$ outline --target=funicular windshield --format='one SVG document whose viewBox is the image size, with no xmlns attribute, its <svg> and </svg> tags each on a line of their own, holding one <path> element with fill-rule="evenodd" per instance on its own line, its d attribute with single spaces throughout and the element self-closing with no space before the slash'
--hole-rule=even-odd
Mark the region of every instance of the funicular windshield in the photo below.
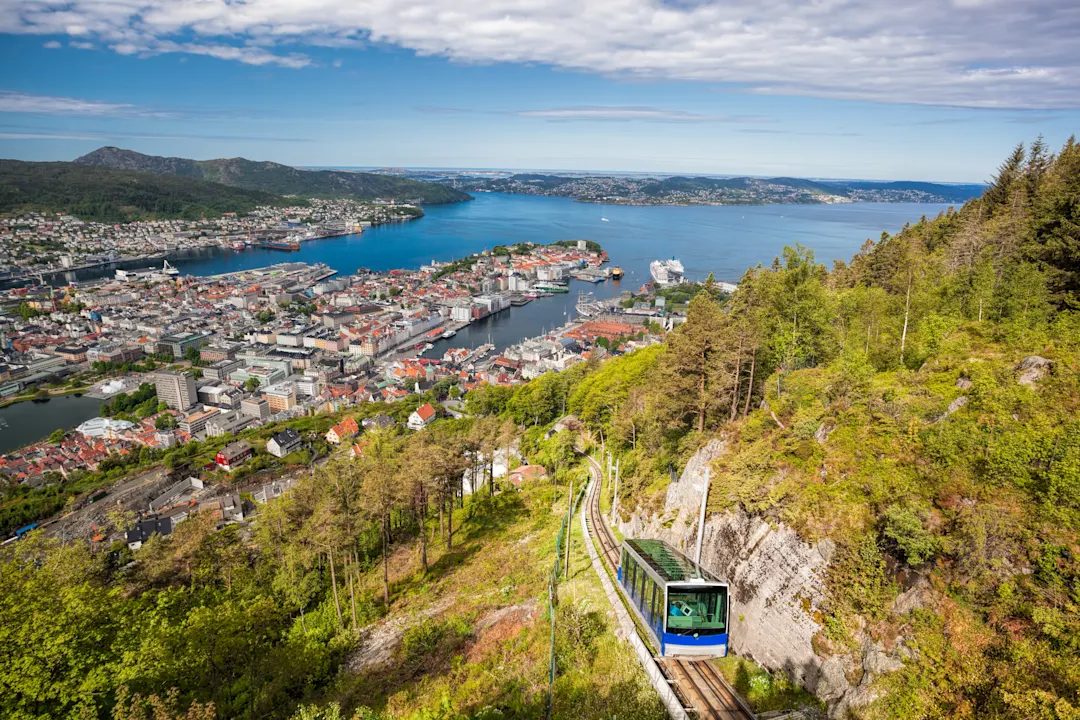
<svg viewBox="0 0 1080 720">
<path fill-rule="evenodd" d="M 727 632 L 727 589 L 723 587 L 669 587 L 668 597 L 667 632 L 678 635 L 715 635 Z"/>
</svg>

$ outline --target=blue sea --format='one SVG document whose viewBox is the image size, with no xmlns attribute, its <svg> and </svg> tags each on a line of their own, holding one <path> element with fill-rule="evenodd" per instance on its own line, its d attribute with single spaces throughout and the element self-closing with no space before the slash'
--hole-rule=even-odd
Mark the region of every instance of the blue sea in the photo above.
<svg viewBox="0 0 1080 720">
<path fill-rule="evenodd" d="M 831 205 L 704 206 L 630 206 L 578 203 L 566 198 L 480 193 L 470 202 L 425 207 L 425 217 L 416 221 L 373 228 L 361 234 L 304 243 L 297 253 L 257 249 L 234 251 L 212 249 L 170 259 L 183 273 L 202 276 L 258 267 L 282 261 L 322 262 L 346 275 L 362 267 L 378 270 L 419 267 L 433 259 L 448 260 L 498 245 L 527 241 L 542 243 L 571 239 L 590 239 L 599 242 L 635 285 L 648 280 L 648 264 L 654 259 L 676 256 L 684 263 L 688 279 L 703 279 L 710 271 L 720 280 L 737 281 L 748 266 L 770 263 L 786 245 L 800 243 L 815 250 L 818 261 L 849 260 L 865 240 L 879 238 L 882 231 L 896 232 L 906 223 L 937 214 L 948 206 L 933 204 L 867 203 Z M 94 278 L 94 272 L 79 272 L 78 279 Z M 112 276 L 110 268 L 96 274 Z"/>
</svg>

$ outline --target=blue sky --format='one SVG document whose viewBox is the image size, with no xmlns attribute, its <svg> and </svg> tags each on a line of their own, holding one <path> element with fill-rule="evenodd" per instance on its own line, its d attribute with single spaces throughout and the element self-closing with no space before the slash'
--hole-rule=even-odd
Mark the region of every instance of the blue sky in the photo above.
<svg viewBox="0 0 1080 720">
<path fill-rule="evenodd" d="M 311 166 L 477 167 L 846 177 L 974 182 L 987 180 L 1012 146 L 1041 134 L 1055 147 L 1080 127 L 1080 8 L 1059 0 L 912 0 L 900 8 L 881 8 L 870 0 L 671 1 L 493 0 L 475 11 L 450 0 L 318 0 L 176 3 L 169 0 L 66 1 L 10 0 L 0 23 L 0 156 L 31 160 L 67 160 L 106 144 L 155 154 L 202 158 L 238 156 Z"/>
</svg>

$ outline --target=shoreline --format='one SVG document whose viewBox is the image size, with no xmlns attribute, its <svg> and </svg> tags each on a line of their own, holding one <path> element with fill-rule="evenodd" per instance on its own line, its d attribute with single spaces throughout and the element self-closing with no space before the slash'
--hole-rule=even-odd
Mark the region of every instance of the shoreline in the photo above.
<svg viewBox="0 0 1080 720">
<path fill-rule="evenodd" d="M 27 282 L 37 278 L 60 279 L 66 274 L 112 267 L 151 261 L 184 259 L 188 253 L 195 253 L 211 251 L 234 252 L 245 252 L 251 250 L 273 249 L 284 252 L 293 252 L 297 250 L 284 250 L 262 247 L 257 244 L 246 244 L 242 250 L 216 240 L 207 244 L 154 252 L 141 255 L 121 257 L 94 263 L 86 263 L 65 268 L 31 271 L 27 271 L 17 276 L 0 277 L 0 290 L 8 290 L 27 286 Z M 384 226 L 406 224 L 426 217 L 422 206 L 418 205 L 420 214 L 371 224 L 366 228 L 375 228 Z M 365 230 L 360 232 L 350 231 L 333 232 L 301 240 L 298 244 L 302 247 L 306 243 L 351 235 L 362 234 Z M 82 282 L 93 282 L 76 280 L 55 285 L 50 282 L 44 282 L 45 286 L 61 287 Z M 467 202 L 467 199 L 434 204 L 447 205 Z M 476 200 L 472 196 L 468 200 Z"/>
<path fill-rule="evenodd" d="M 22 395 L 4 398 L 0 402 L 0 410 L 21 403 L 38 401 L 44 403 L 54 398 L 68 396 L 88 396 L 88 390 L 91 388 L 80 388 L 78 389 L 67 389 L 57 392 L 49 391 L 49 397 L 45 398 L 38 398 L 36 393 L 29 395 Z"/>
</svg>

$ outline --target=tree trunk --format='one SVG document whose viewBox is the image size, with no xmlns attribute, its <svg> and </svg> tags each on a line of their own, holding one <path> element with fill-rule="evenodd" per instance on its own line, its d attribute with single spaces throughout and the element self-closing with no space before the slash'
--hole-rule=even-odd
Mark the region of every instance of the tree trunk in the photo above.
<svg viewBox="0 0 1080 720">
<path fill-rule="evenodd" d="M 446 545 L 448 551 L 452 550 L 452 544 L 453 526 L 452 522 L 453 506 L 453 500 L 451 500 L 450 506 L 447 515 L 447 522 Z"/>
<path fill-rule="evenodd" d="M 390 594 L 388 576 L 388 543 L 389 539 L 388 534 L 388 515 L 384 515 L 384 529 L 382 547 L 383 573 L 384 597 L 384 603 L 388 608 L 390 601 Z"/>
<path fill-rule="evenodd" d="M 909 281 L 907 286 L 905 306 L 904 324 L 903 327 L 900 352 L 900 361 L 903 366 L 904 356 L 906 344 L 906 336 L 908 328 L 909 319 L 912 278 L 909 273 Z"/>
<path fill-rule="evenodd" d="M 334 600 L 338 623 L 340 629 L 343 629 L 343 620 L 340 605 L 337 586 L 332 547 L 329 547 L 329 558 Z"/>
<path fill-rule="evenodd" d="M 705 395 L 706 389 L 706 361 L 704 352 L 703 351 L 699 379 L 699 387 L 698 414 L 697 431 L 703 433 L 706 410 L 706 399 Z"/>
<path fill-rule="evenodd" d="M 735 379 L 732 397 L 730 412 L 729 422 L 734 421 L 737 414 L 739 397 L 741 386 L 741 382 L 742 344 L 740 341 L 735 364 Z"/>
<path fill-rule="evenodd" d="M 426 495 L 422 489 L 421 492 L 419 514 L 419 532 L 421 543 L 421 560 L 424 573 L 426 574 L 428 570 L 427 545 L 426 520 L 427 505 L 426 500 Z"/>
<path fill-rule="evenodd" d="M 351 606 L 351 610 L 353 633 L 357 632 L 359 628 L 358 624 L 356 603 L 352 573 L 350 572 L 348 575 Z"/>
<path fill-rule="evenodd" d="M 743 414 L 745 417 L 748 413 L 753 391 L 753 385 L 755 376 L 756 356 L 756 347 L 755 347 L 752 354 L 752 359 L 748 384 L 748 389 L 745 404 L 743 410 Z"/>
</svg>

